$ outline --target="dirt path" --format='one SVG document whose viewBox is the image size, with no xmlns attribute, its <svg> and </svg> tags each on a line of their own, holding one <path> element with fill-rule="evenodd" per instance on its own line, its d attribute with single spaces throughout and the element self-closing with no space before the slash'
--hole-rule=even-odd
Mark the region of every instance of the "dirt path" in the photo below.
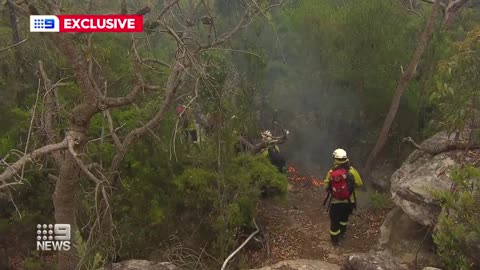
<svg viewBox="0 0 480 270">
<path fill-rule="evenodd" d="M 290 175 L 290 182 L 287 202 L 281 202 L 264 201 L 260 207 L 258 222 L 261 226 L 266 238 L 266 248 L 250 253 L 249 260 L 253 267 L 265 266 L 283 260 L 300 259 L 313 259 L 327 261 L 331 263 L 341 264 L 347 254 L 358 252 L 366 252 L 372 248 L 378 243 L 379 231 L 383 218 L 387 210 L 358 209 L 351 217 L 346 236 L 340 243 L 338 247 L 333 247 L 330 242 L 328 213 L 322 204 L 326 194 L 322 186 L 315 186 L 320 183 L 316 179 L 303 178 L 299 181 Z"/>
</svg>

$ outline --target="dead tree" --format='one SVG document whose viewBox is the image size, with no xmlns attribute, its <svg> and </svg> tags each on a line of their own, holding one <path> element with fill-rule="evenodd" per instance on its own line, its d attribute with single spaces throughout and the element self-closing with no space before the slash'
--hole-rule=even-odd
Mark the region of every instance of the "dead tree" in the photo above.
<svg viewBox="0 0 480 270">
<path fill-rule="evenodd" d="M 115 242 L 111 234 L 113 221 L 110 212 L 109 198 L 112 194 L 111 186 L 119 173 L 120 165 L 131 147 L 158 127 L 161 123 L 178 93 L 187 82 L 206 79 L 206 63 L 202 62 L 202 54 L 210 49 L 222 46 L 241 30 L 250 24 L 256 15 L 281 4 L 273 4 L 262 10 L 253 0 L 246 0 L 249 4 L 240 20 L 231 30 L 217 36 L 213 39 L 203 42 L 193 28 L 200 20 L 194 19 L 211 14 L 207 1 L 189 1 L 198 8 L 192 8 L 191 14 L 195 18 L 187 18 L 182 10 L 174 13 L 174 9 L 180 9 L 179 0 L 165 1 L 165 7 L 159 12 L 155 19 L 145 22 L 145 30 L 165 34 L 177 43 L 175 57 L 172 63 L 165 64 L 171 69 L 165 85 L 151 85 L 144 78 L 144 69 L 151 68 L 146 62 L 167 63 L 159 59 L 144 59 L 137 49 L 137 39 L 132 36 L 131 56 L 133 60 L 136 81 L 127 95 L 120 97 L 109 97 L 101 86 L 94 70 L 92 61 L 83 52 L 79 44 L 74 40 L 77 34 L 62 34 L 48 33 L 43 36 L 53 42 L 57 49 L 67 60 L 81 93 L 78 99 L 82 101 L 69 111 L 71 116 L 68 127 L 60 133 L 54 120 L 57 109 L 55 95 L 55 90 L 59 85 L 50 80 L 43 63 L 39 62 L 39 75 L 43 83 L 43 91 L 45 111 L 42 115 L 42 129 L 46 144 L 34 150 L 30 150 L 17 160 L 8 166 L 0 176 L 0 191 L 8 190 L 14 185 L 22 183 L 21 170 L 28 165 L 49 157 L 54 160 L 58 169 L 52 178 L 56 179 L 54 192 L 52 196 L 55 212 L 55 222 L 71 224 L 73 230 L 77 230 L 75 199 L 78 193 L 80 175 L 90 179 L 95 187 L 96 203 L 100 209 L 94 223 L 90 228 L 91 232 L 86 244 L 94 246 L 92 238 L 105 236 L 105 242 Z M 161 95 L 162 102 L 157 111 L 146 123 L 128 132 L 123 136 L 117 134 L 111 115 L 111 109 L 130 105 L 139 99 L 142 93 L 149 95 Z M 116 152 L 110 166 L 106 167 L 96 164 L 87 164 L 85 148 L 88 141 L 92 139 L 88 133 L 92 117 L 99 113 L 104 113 L 107 120 L 110 135 L 116 148 Z M 13 7 L 17 13 L 25 16 L 41 13 L 58 15 L 63 10 L 58 1 L 43 0 L 45 11 L 31 3 L 27 6 L 13 3 Z M 62 270 L 75 269 L 82 261 L 74 248 L 67 252 L 58 252 L 58 267 Z M 216 21 L 212 20 L 206 27 L 214 27 Z M 141 13 L 149 12 L 150 8 L 143 8 Z M 121 9 L 123 13 L 126 9 L 123 4 Z M 186 23 L 172 23 L 179 20 Z M 178 17 L 168 19 L 169 15 Z"/>
</svg>

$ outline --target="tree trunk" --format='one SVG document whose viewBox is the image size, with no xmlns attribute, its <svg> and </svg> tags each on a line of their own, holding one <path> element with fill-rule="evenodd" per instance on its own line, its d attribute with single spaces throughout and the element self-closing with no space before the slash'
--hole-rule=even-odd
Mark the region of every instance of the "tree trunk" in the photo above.
<svg viewBox="0 0 480 270">
<path fill-rule="evenodd" d="M 434 4 L 431 14 L 428 20 L 418 45 L 408 67 L 402 76 L 398 85 L 393 95 L 391 104 L 375 146 L 369 155 L 364 169 L 363 173 L 367 178 L 370 173 L 376 158 L 383 148 L 388 138 L 389 132 L 398 110 L 401 98 L 407 88 L 409 83 L 414 76 L 416 71 L 416 68 L 424 52 L 432 34 L 437 13 L 440 1 L 436 0 Z"/>
<path fill-rule="evenodd" d="M 72 233 L 71 248 L 69 251 L 62 251 L 58 252 L 58 270 L 71 270 L 75 269 L 79 261 L 79 258 L 77 252 L 73 246 L 73 235 L 77 229 L 76 218 L 76 197 L 79 179 L 80 170 L 74 158 L 69 151 L 65 151 L 64 160 L 60 168 L 59 178 L 56 184 L 54 193 L 52 197 L 55 210 L 55 222 L 58 224 L 70 224 Z M 81 132 L 70 132 L 69 136 L 73 136 L 78 139 L 79 144 L 75 146 L 77 153 L 80 153 L 85 143 L 85 134 Z"/>
<path fill-rule="evenodd" d="M 13 44 L 19 43 L 20 41 L 20 37 L 19 32 L 17 15 L 13 6 L 12 0 L 7 0 L 7 4 L 9 11 L 9 16 L 12 30 L 12 34 Z"/>
<path fill-rule="evenodd" d="M 54 193 L 52 197 L 55 211 L 55 222 L 58 224 L 71 224 L 72 239 L 70 240 L 72 245 L 70 251 L 63 251 L 58 253 L 58 270 L 74 270 L 79 262 L 78 252 L 73 248 L 74 241 L 73 234 L 77 231 L 76 216 L 76 197 L 79 184 L 79 179 L 81 170 L 78 165 L 75 159 L 70 151 L 66 150 L 64 156 L 64 160 L 60 165 L 59 179 L 56 184 Z M 84 103 L 77 105 L 72 111 L 73 116 L 71 120 L 69 130 L 66 134 L 67 145 L 72 139 L 74 143 L 74 151 L 79 154 L 82 154 L 88 138 L 87 133 L 91 117 L 98 111 L 96 107 L 90 104 L 96 104 L 96 97 L 91 98 L 87 98 Z"/>
</svg>

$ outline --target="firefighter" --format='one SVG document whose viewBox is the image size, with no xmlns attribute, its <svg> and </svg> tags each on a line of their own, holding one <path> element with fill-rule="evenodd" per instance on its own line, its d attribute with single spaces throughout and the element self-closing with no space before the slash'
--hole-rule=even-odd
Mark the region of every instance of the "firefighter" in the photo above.
<svg viewBox="0 0 480 270">
<path fill-rule="evenodd" d="M 352 165 L 351 167 L 346 150 L 338 148 L 334 151 L 332 155 L 334 162 L 333 168 L 329 170 L 324 181 L 325 186 L 329 196 L 331 196 L 331 203 L 329 211 L 330 225 L 330 233 L 332 244 L 337 245 L 341 236 L 345 234 L 347 227 L 349 217 L 356 207 L 356 203 L 355 188 L 363 186 L 363 183 L 359 173 Z"/>
<path fill-rule="evenodd" d="M 283 173 L 284 172 L 285 164 L 286 164 L 285 160 L 281 154 L 278 145 L 274 145 L 269 147 L 262 150 L 260 154 L 265 157 L 269 157 L 268 158 L 272 164 L 278 168 L 279 172 Z M 271 132 L 267 130 L 261 133 L 261 135 L 263 140 L 265 141 L 269 141 L 273 139 Z"/>
</svg>

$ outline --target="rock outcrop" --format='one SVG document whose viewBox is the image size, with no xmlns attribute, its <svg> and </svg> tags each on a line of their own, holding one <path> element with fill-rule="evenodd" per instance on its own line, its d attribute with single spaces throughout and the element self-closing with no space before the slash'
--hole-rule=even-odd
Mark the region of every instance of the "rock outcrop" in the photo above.
<svg viewBox="0 0 480 270">
<path fill-rule="evenodd" d="M 251 269 L 254 270 L 340 270 L 340 266 L 322 261 L 316 260 L 299 259 L 295 260 L 283 261 L 273 265 L 257 269 Z"/>
<path fill-rule="evenodd" d="M 451 157 L 461 149 L 467 147 L 480 147 L 479 143 L 471 140 L 471 130 L 467 130 L 462 132 L 450 134 L 446 132 L 440 132 L 422 142 L 419 146 L 410 139 L 410 140 L 418 149 L 411 153 L 410 155 L 398 170 L 393 173 L 390 179 L 391 185 L 390 190 L 394 201 L 411 219 L 420 224 L 426 226 L 430 226 L 440 213 L 440 204 L 433 196 L 431 190 L 438 190 L 444 191 L 450 189 L 452 185 L 449 175 L 449 169 L 458 163 Z M 465 161 L 469 162 L 468 157 Z"/>
<path fill-rule="evenodd" d="M 427 234 L 431 231 L 425 228 L 434 224 L 442 210 L 440 203 L 434 196 L 432 191 L 450 191 L 454 183 L 450 180 L 450 171 L 457 163 L 458 157 L 462 157 L 463 161 L 473 164 L 478 164 L 478 149 L 480 142 L 471 139 L 472 130 L 467 129 L 457 134 L 449 134 L 445 132 L 440 132 L 429 138 L 418 145 L 411 139 L 407 139 L 417 148 L 405 161 L 400 168 L 393 173 L 390 179 L 391 185 L 390 189 L 393 201 L 397 206 L 387 216 L 381 228 L 380 245 L 400 253 L 398 250 L 406 250 L 404 243 L 413 242 L 405 236 L 412 235 L 423 229 L 414 227 L 414 223 L 424 226 L 424 236 L 413 237 L 423 240 L 413 246 L 433 246 L 433 242 Z M 420 265 L 436 265 L 429 257 Z M 477 148 L 477 150 L 466 152 L 461 150 L 467 148 Z M 422 248 L 419 252 L 429 255 L 428 249 Z M 476 249 L 476 245 L 472 244 L 470 250 L 479 250 L 480 246 Z M 388 243 L 397 236 L 395 243 Z M 404 262 L 412 263 L 401 256 Z"/>
<path fill-rule="evenodd" d="M 449 177 L 449 168 L 457 163 L 445 153 L 441 153 L 432 157 L 429 153 L 423 156 L 415 159 L 412 163 L 406 162 L 391 176 L 391 190 L 393 201 L 413 220 L 424 226 L 428 226 L 432 224 L 440 212 L 441 208 L 438 201 L 432 195 L 432 190 L 450 190 L 452 183 Z M 438 143 L 444 143 L 444 140 L 439 140 Z"/>
<path fill-rule="evenodd" d="M 176 266 L 169 262 L 156 262 L 145 260 L 126 260 L 128 261 L 124 261 L 117 263 L 112 264 L 112 270 L 179 270 Z"/>
<path fill-rule="evenodd" d="M 347 257 L 341 270 L 408 270 L 408 267 L 400 262 L 400 260 L 392 256 L 391 253 L 385 250 L 386 251 L 381 251 L 366 253 L 362 253 L 352 254 Z"/>
</svg>

